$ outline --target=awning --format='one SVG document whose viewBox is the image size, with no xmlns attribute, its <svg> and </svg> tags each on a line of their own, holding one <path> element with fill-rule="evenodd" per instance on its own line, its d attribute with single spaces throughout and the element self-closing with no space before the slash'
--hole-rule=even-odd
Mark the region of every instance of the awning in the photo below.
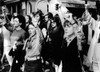
<svg viewBox="0 0 100 72">
<path fill-rule="evenodd" d="M 85 0 L 62 0 L 62 3 L 67 7 L 82 8 L 84 8 Z M 95 4 L 96 6 L 96 1 L 91 0 L 87 0 L 88 5 L 89 3 L 89 8 L 96 8 L 96 7 Z"/>
<path fill-rule="evenodd" d="M 4 0 L 5 5 L 6 4 L 10 3 L 19 2 L 21 0 Z"/>
</svg>

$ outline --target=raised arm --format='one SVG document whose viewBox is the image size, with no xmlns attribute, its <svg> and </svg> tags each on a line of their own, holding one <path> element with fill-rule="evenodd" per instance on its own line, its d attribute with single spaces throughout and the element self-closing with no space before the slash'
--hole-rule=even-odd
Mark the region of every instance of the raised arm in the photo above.
<svg viewBox="0 0 100 72">
<path fill-rule="evenodd" d="M 95 30 L 96 26 L 96 22 L 97 23 L 95 19 L 93 18 L 89 12 L 87 7 L 89 6 L 86 4 L 85 5 L 85 12 L 83 13 L 82 18 L 86 20 L 88 23 L 92 25 L 92 29 Z"/>
</svg>

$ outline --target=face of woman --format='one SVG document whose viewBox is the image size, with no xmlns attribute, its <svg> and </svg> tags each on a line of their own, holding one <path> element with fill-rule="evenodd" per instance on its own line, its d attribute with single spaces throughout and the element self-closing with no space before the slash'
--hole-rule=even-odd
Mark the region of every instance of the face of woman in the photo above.
<svg viewBox="0 0 100 72">
<path fill-rule="evenodd" d="M 14 18 L 14 26 L 15 28 L 20 26 L 22 24 L 20 23 L 18 18 Z"/>
<path fill-rule="evenodd" d="M 64 27 L 64 31 L 66 35 L 70 35 L 74 33 L 74 27 L 71 25 L 67 25 Z"/>
<path fill-rule="evenodd" d="M 45 19 L 45 21 L 48 21 L 48 16 L 46 14 Z"/>
<path fill-rule="evenodd" d="M 25 16 L 26 22 L 26 24 L 29 20 L 29 17 L 27 16 Z"/>
<path fill-rule="evenodd" d="M 30 36 L 34 35 L 36 30 L 34 26 L 33 25 L 29 25 L 28 31 Z"/>
<path fill-rule="evenodd" d="M 53 21 L 51 24 L 51 25 L 53 28 L 57 26 L 56 24 L 57 23 Z"/>
</svg>

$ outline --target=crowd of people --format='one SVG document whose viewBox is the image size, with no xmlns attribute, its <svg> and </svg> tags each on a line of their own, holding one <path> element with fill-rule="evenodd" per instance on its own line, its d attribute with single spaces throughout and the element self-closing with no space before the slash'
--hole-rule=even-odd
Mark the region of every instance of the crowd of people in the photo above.
<svg viewBox="0 0 100 72">
<path fill-rule="evenodd" d="M 42 11 L 40 10 L 36 11 L 38 12 L 33 12 L 29 15 L 23 16 L 16 13 L 15 13 L 12 15 L 7 15 L 4 11 L 0 16 L 0 31 L 3 40 L 1 45 L 3 45 L 0 49 L 0 61 L 1 59 L 0 65 L 3 66 L 3 62 L 5 55 L 10 67 L 9 72 L 87 72 L 91 71 L 96 72 L 100 72 L 100 58 L 99 45 L 100 47 L 99 40 L 99 31 L 100 27 L 99 23 L 99 16 L 97 21 L 91 15 L 88 10 L 88 6 L 86 4 L 85 7 L 85 11 L 83 14 L 81 18 L 74 17 L 73 14 L 66 10 L 67 12 L 62 13 L 59 8 L 57 9 L 58 13 L 54 15 L 53 13 L 49 12 L 48 13 L 44 15 Z"/>
</svg>

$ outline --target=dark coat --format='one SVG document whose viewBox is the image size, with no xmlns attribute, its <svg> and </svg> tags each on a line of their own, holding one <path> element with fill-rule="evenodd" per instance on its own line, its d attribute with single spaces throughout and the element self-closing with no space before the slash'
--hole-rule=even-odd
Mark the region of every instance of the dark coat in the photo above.
<svg viewBox="0 0 100 72">
<path fill-rule="evenodd" d="M 13 52 L 13 48 L 10 50 L 9 55 L 13 57 L 14 58 L 13 61 L 12 65 L 11 72 L 21 72 L 20 68 L 24 62 L 25 51 L 23 49 L 22 51 L 23 45 L 21 45 L 16 47 L 18 48 L 14 51 Z"/>
<path fill-rule="evenodd" d="M 74 38 L 74 40 L 70 43 L 68 47 L 66 46 L 65 47 L 64 49 L 63 47 L 63 57 L 62 55 L 63 59 L 62 57 L 63 67 L 63 71 L 66 72 L 82 72 L 81 67 L 79 56 L 78 52 L 77 39 L 78 38 Z M 67 45 L 67 43 L 65 44 Z"/>
</svg>

